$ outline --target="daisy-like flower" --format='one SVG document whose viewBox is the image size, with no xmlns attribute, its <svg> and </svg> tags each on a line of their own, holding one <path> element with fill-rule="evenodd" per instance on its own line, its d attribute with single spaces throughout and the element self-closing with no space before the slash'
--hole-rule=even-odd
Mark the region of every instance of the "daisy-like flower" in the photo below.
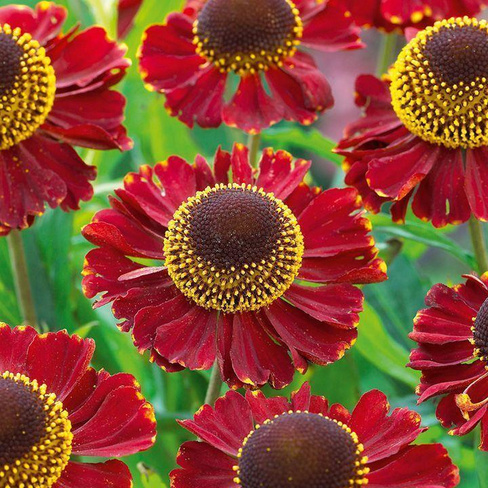
<svg viewBox="0 0 488 488">
<path fill-rule="evenodd" d="M 93 340 L 84 340 L 77 336 L 69 336 L 65 331 L 40 335 L 30 327 L 11 328 L 4 324 L 0 324 L 0 488 L 130 488 L 132 484 L 130 472 L 125 464 L 117 460 L 100 462 L 100 458 L 118 457 L 136 453 L 152 447 L 156 433 L 156 425 L 152 406 L 145 400 L 135 379 L 129 374 L 111 375 L 104 371 L 97 371 L 89 366 L 95 347 Z M 95 457 L 97 462 L 89 463 L 73 460 L 73 456 Z"/>
<path fill-rule="evenodd" d="M 422 371 L 422 379 L 417 391 L 420 403 L 437 396 L 443 396 L 437 408 L 437 417 L 446 428 L 451 428 L 450 433 L 454 435 L 465 435 L 481 423 L 481 450 L 488 450 L 488 273 L 480 277 L 473 275 L 465 275 L 466 282 L 452 287 L 441 284 L 434 285 L 426 297 L 427 308 L 420 311 L 414 321 L 414 330 L 409 336 L 418 343 L 418 348 L 412 351 L 409 367 Z"/>
<path fill-rule="evenodd" d="M 368 220 L 361 215 L 361 201 L 354 189 L 334 189 L 323 192 L 302 182 L 311 163 L 303 160 L 292 161 L 292 156 L 284 151 L 264 150 L 257 172 L 249 165 L 248 149 L 238 143 L 231 154 L 220 150 L 216 154 L 213 170 L 200 155 L 192 166 L 175 156 L 153 167 L 145 166 L 124 178 L 124 188 L 116 190 L 117 198 L 110 198 L 111 209 L 100 211 L 83 231 L 83 235 L 98 247 L 87 254 L 84 270 L 83 288 L 87 298 L 101 295 L 97 307 L 113 302 L 113 312 L 123 331 L 130 331 L 138 351 L 150 350 L 152 360 L 168 371 L 210 368 L 218 358 L 223 379 L 233 387 L 271 385 L 278 389 L 292 382 L 294 368 L 304 373 L 308 361 L 324 365 L 339 359 L 356 339 L 358 314 L 362 309 L 363 294 L 354 284 L 386 280 L 385 264 L 377 256 Z"/>
<path fill-rule="evenodd" d="M 285 486 L 291 488 L 354 488 L 364 486 L 371 488 L 411 487 L 420 488 L 450 488 L 459 485 L 459 473 L 442 444 L 416 445 L 412 444 L 423 431 L 420 415 L 406 408 L 399 408 L 390 413 L 390 406 L 383 392 L 374 390 L 362 396 L 352 413 L 340 404 L 329 405 L 324 397 L 311 395 L 309 385 L 305 384 L 289 401 L 283 397 L 266 398 L 261 392 L 247 392 L 246 398 L 232 391 L 217 401 L 214 408 L 206 404 L 191 420 L 180 421 L 181 425 L 200 438 L 202 442 L 186 442 L 180 449 L 177 460 L 181 468 L 171 472 L 171 488 L 191 488 L 197 486 L 204 488 L 281 488 Z"/>
<path fill-rule="evenodd" d="M 144 0 L 118 0 L 118 4 L 117 6 L 118 12 L 117 35 L 118 39 L 122 39 L 127 36 L 134 24 L 134 19 L 141 7 Z"/>
<path fill-rule="evenodd" d="M 91 199 L 93 191 L 90 181 L 95 178 L 95 168 L 85 164 L 72 145 L 98 149 L 129 149 L 133 146 L 122 125 L 125 97 L 109 88 L 121 79 L 131 62 L 123 57 L 127 49 L 107 39 L 106 32 L 98 26 L 79 32 L 76 27 L 63 35 L 61 30 L 66 17 L 65 8 L 43 0 L 33 10 L 24 6 L 8 6 L 0 8 L 0 53 L 2 60 L 0 77 L 0 233 L 7 233 L 12 228 L 24 228 L 31 224 L 34 217 L 43 213 L 46 204 L 66 210 L 79 208 L 79 201 Z"/>
<path fill-rule="evenodd" d="M 337 151 L 345 155 L 346 182 L 359 190 L 368 209 L 376 213 L 384 202 L 394 201 L 391 210 L 394 221 L 403 221 L 410 199 L 414 214 L 438 227 L 465 222 L 473 215 L 479 220 L 488 220 L 488 27 L 486 22 L 464 17 L 441 21 L 421 32 L 405 47 L 390 72 L 391 81 L 381 81 L 371 76 L 361 76 L 357 82 L 358 105 L 365 107 L 365 116 L 348 127 Z"/>
<path fill-rule="evenodd" d="M 365 27 L 373 27 L 387 32 L 402 31 L 410 27 L 421 29 L 433 24 L 438 20 L 466 15 L 472 17 L 477 15 L 486 4 L 486 0 L 345 0 L 351 12 L 356 23 Z"/>
<path fill-rule="evenodd" d="M 150 26 L 145 33 L 140 51 L 140 66 L 143 78 L 149 88 L 165 94 L 168 111 L 191 127 L 196 123 L 203 127 L 215 127 L 223 123 L 254 134 L 284 119 L 309 124 L 316 120 L 318 114 L 331 107 L 333 102 L 330 86 L 310 55 L 301 49 L 307 47 L 328 51 L 362 48 L 358 35 L 359 30 L 352 22 L 351 15 L 340 0 L 319 1 L 315 0 L 188 0 L 182 13 L 170 13 L 164 25 Z M 238 82 L 232 82 L 236 74 Z M 229 94 L 229 101 L 223 98 Z"/>
</svg>

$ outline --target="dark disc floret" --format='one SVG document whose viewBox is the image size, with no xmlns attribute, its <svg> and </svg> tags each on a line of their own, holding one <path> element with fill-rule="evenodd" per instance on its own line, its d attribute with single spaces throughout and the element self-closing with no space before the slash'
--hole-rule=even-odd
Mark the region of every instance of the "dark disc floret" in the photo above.
<svg viewBox="0 0 488 488">
<path fill-rule="evenodd" d="M 0 466 L 11 464 L 25 455 L 37 444 L 46 433 L 46 413 L 41 399 L 33 392 L 31 388 L 22 382 L 18 382 L 11 379 L 0 376 Z"/>
<path fill-rule="evenodd" d="M 475 319 L 473 330 L 473 338 L 475 350 L 477 356 L 484 360 L 488 360 L 488 297 L 483 303 L 479 310 Z"/>
<path fill-rule="evenodd" d="M 260 426 L 247 437 L 240 451 L 236 482 L 244 488 L 350 488 L 368 483 L 365 479 L 368 469 L 364 466 L 367 460 L 362 455 L 363 448 L 354 432 L 342 423 L 318 414 L 303 412 L 289 412 L 276 417 Z"/>
<path fill-rule="evenodd" d="M 195 42 L 201 55 L 213 62 L 224 71 L 234 71 L 242 74 L 246 72 L 253 72 L 265 69 L 271 65 L 278 64 L 286 57 L 292 54 L 302 35 L 302 23 L 297 10 L 291 0 L 208 0 L 202 9 L 194 26 Z"/>
<path fill-rule="evenodd" d="M 16 81 L 21 75 L 22 68 L 21 63 L 24 52 L 21 46 L 9 35 L 4 32 L 0 32 L 0 57 L 1 61 L 0 66 L 0 98 L 8 94 L 14 87 Z"/>
<path fill-rule="evenodd" d="M 271 194 L 250 185 L 220 184 L 199 192 L 181 205 L 174 215 L 165 236 L 164 251 L 168 272 L 177 287 L 188 297 L 201 306 L 230 313 L 255 310 L 268 305 L 283 294 L 293 282 L 300 268 L 304 251 L 303 238 L 296 218 L 287 206 Z"/>
</svg>

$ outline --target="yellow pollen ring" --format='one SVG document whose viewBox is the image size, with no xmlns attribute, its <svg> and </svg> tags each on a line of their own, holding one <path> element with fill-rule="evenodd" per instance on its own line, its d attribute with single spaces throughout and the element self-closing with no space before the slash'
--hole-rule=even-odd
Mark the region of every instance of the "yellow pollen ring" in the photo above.
<svg viewBox="0 0 488 488">
<path fill-rule="evenodd" d="M 215 65 L 221 73 L 225 73 L 234 72 L 240 76 L 257 73 L 268 70 L 272 67 L 282 67 L 284 59 L 294 56 L 303 36 L 304 27 L 299 10 L 291 0 L 283 0 L 284 3 L 288 5 L 294 17 L 294 24 L 290 31 L 285 34 L 284 39 L 281 44 L 276 46 L 251 52 L 228 50 L 222 47 L 220 49 L 212 45 L 212 40 L 208 35 L 204 37 L 200 32 L 198 17 L 193 24 L 193 43 L 196 47 L 196 52 L 207 61 Z M 261 19 L 264 22 L 268 19 Z"/>
<path fill-rule="evenodd" d="M 191 197 L 178 208 L 168 226 L 164 241 L 164 251 L 168 273 L 180 291 L 200 306 L 228 313 L 254 311 L 269 305 L 282 295 L 292 284 L 301 266 L 304 249 L 303 237 L 298 223 L 291 210 L 271 193 L 267 193 L 261 188 L 249 185 L 219 184 L 213 187 L 209 187 Z M 206 199 L 216 193 L 229 191 L 238 190 L 252 194 L 263 201 L 267 202 L 272 209 L 279 223 L 279 234 L 270 256 L 260 261 L 227 267 L 216 267 L 214 263 L 201 257 L 196 250 L 196 244 L 191 237 L 191 226 L 196 224 L 192 220 L 192 212 Z"/>
<path fill-rule="evenodd" d="M 9 73 L 9 82 L 5 85 L 1 79 L 0 102 L 0 150 L 8 149 L 32 136 L 35 132 L 45 121 L 53 106 L 56 88 L 56 80 L 54 70 L 44 48 L 28 33 L 22 33 L 19 28 L 12 29 L 8 24 L 0 25 L 0 37 L 6 50 L 6 57 L 12 56 L 10 69 L 15 68 L 15 73 Z"/>
<path fill-rule="evenodd" d="M 452 39 L 452 43 L 466 49 L 466 52 L 476 59 L 476 48 L 466 38 L 466 32 L 485 34 L 488 40 L 488 29 L 486 21 L 463 17 L 439 21 L 422 31 L 404 47 L 390 72 L 391 80 L 390 88 L 393 108 L 397 115 L 408 130 L 425 141 L 434 144 L 442 145 L 448 148 L 474 148 L 488 145 L 488 88 L 486 76 L 480 71 L 473 79 L 455 80 L 459 70 L 469 72 L 471 67 L 470 58 L 466 57 L 449 56 L 438 44 L 435 50 L 428 48 L 444 37 Z M 439 72 L 439 68 L 433 65 L 434 60 L 440 62 L 446 73 Z"/>
<path fill-rule="evenodd" d="M 0 466 L 0 488 L 50 488 L 56 483 L 69 461 L 72 449 L 73 435 L 71 431 L 71 423 L 68 417 L 68 413 L 63 407 L 62 403 L 56 400 L 56 394 L 48 393 L 46 385 L 39 385 L 36 380 L 31 380 L 24 375 L 7 372 L 3 373 L 0 377 L 26 387 L 42 403 L 45 414 L 45 431 L 43 436 L 24 456 L 12 463 Z"/>
</svg>

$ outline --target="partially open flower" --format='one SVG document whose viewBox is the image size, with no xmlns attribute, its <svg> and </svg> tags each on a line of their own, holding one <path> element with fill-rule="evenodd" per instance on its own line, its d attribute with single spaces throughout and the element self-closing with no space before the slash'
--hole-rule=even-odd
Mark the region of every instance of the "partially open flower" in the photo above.
<svg viewBox="0 0 488 488">
<path fill-rule="evenodd" d="M 156 433 L 153 408 L 144 398 L 135 379 L 129 374 L 111 375 L 104 371 L 97 372 L 89 366 L 95 347 L 93 341 L 69 336 L 65 331 L 40 335 L 30 327 L 11 328 L 4 324 L 0 324 L 0 488 L 75 488 L 86 487 L 109 488 L 130 488 L 132 484 L 130 472 L 125 464 L 117 460 L 100 462 L 99 458 L 118 457 L 136 453 L 152 447 Z M 97 457 L 97 462 L 90 464 L 72 459 L 74 456 Z"/>
<path fill-rule="evenodd" d="M 255 133 L 284 119 L 309 124 L 315 120 L 318 114 L 331 107 L 333 102 L 330 86 L 310 55 L 303 51 L 303 47 L 332 51 L 362 47 L 358 37 L 359 29 L 353 25 L 351 17 L 341 0 L 318 1 L 313 0 L 188 0 L 182 13 L 170 13 L 165 24 L 148 27 L 140 51 L 140 68 L 147 86 L 166 95 L 166 106 L 170 113 L 191 127 L 196 123 L 204 127 L 216 127 L 222 123 Z M 230 94 L 230 100 L 224 100 L 224 94 Z M 236 76 L 239 80 L 238 85 L 231 79 Z"/>
<path fill-rule="evenodd" d="M 66 17 L 66 9 L 51 2 L 42 1 L 33 10 L 24 6 L 9 6 L 0 8 L 0 54 L 2 61 L 0 72 L 0 204 L 0 234 L 7 234 L 11 228 L 22 229 L 32 224 L 33 219 L 44 212 L 46 204 L 66 210 L 79 208 L 79 201 L 91 198 L 93 191 L 90 181 L 95 178 L 95 168 L 84 164 L 72 145 L 98 149 L 129 149 L 133 146 L 122 125 L 125 97 L 110 88 L 121 79 L 131 62 L 123 57 L 127 49 L 109 40 L 103 28 L 95 27 L 79 32 L 76 27 L 63 35 L 61 30 Z"/>
<path fill-rule="evenodd" d="M 441 19 L 466 15 L 472 17 L 477 15 L 486 4 L 486 0 L 345 0 L 354 19 L 357 24 L 366 27 L 373 27 L 387 32 L 398 31 L 402 32 L 408 28 L 422 29 Z"/>
<path fill-rule="evenodd" d="M 376 213 L 385 202 L 393 201 L 391 212 L 395 221 L 403 221 L 410 199 L 414 214 L 438 227 L 466 222 L 472 215 L 481 220 L 488 220 L 488 54 L 488 26 L 486 22 L 464 17 L 441 21 L 421 32 L 405 47 L 390 72 L 390 80 L 381 81 L 371 76 L 361 76 L 357 82 L 357 104 L 365 107 L 365 117 L 346 127 L 345 138 L 340 142 L 338 152 L 345 155 L 346 182 L 359 190 L 368 209 Z"/>
<path fill-rule="evenodd" d="M 334 189 L 323 192 L 302 182 L 311 163 L 303 160 L 293 161 L 292 156 L 284 151 L 265 150 L 257 172 L 250 167 L 247 148 L 237 143 L 232 154 L 219 150 L 216 155 L 213 171 L 202 157 L 197 157 L 193 166 L 175 156 L 152 168 L 145 166 L 125 178 L 123 189 L 116 190 L 117 198 L 111 198 L 111 209 L 100 211 L 82 234 L 97 247 L 86 256 L 83 285 L 85 294 L 91 298 L 103 293 L 96 306 L 113 302 L 113 311 L 123 331 L 131 331 L 134 342 L 140 351 L 151 350 L 151 359 L 170 372 L 185 369 L 209 369 L 218 358 L 223 379 L 233 386 L 259 386 L 269 382 L 278 389 L 291 382 L 295 368 L 304 372 L 308 361 L 325 365 L 339 359 L 357 338 L 356 326 L 364 295 L 353 284 L 386 280 L 385 265 L 377 256 L 369 221 L 362 216 L 360 200 L 355 189 Z"/>
<path fill-rule="evenodd" d="M 441 284 L 435 285 L 429 292 L 426 299 L 427 308 L 419 312 L 414 322 L 414 330 L 409 336 L 417 342 L 419 347 L 412 351 L 409 366 L 422 372 L 422 379 L 417 391 L 420 396 L 419 403 L 437 396 L 443 396 L 437 408 L 437 416 L 444 426 L 449 428 L 452 435 L 465 435 L 481 423 L 481 449 L 488 452 L 488 273 L 480 277 L 467 274 L 465 283 L 451 287 Z"/>
<path fill-rule="evenodd" d="M 362 396 L 352 413 L 339 404 L 329 405 L 325 398 L 311 395 L 309 385 L 305 384 L 299 391 L 293 394 L 290 402 L 284 397 L 267 398 L 260 392 L 248 392 L 245 398 L 233 391 L 217 401 L 214 408 L 208 405 L 203 406 L 192 420 L 180 421 L 181 425 L 200 438 L 202 442 L 187 442 L 181 446 L 177 460 L 181 468 L 171 472 L 171 488 L 211 487 L 216 488 L 283 488 L 356 488 L 366 486 L 373 488 L 413 487 L 418 488 L 452 488 L 459 484 L 459 473 L 441 444 L 411 445 L 423 431 L 420 415 L 403 407 L 390 413 L 390 406 L 384 394 L 376 389 Z"/>
</svg>

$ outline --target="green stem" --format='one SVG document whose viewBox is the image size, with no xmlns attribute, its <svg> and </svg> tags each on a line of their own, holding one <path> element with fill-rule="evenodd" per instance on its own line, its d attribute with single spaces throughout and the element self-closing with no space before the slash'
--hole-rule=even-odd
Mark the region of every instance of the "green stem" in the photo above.
<svg viewBox="0 0 488 488">
<path fill-rule="evenodd" d="M 215 402 L 220 396 L 221 389 L 223 382 L 221 378 L 220 370 L 218 365 L 216 361 L 213 367 L 212 372 L 207 391 L 205 399 L 205 403 L 213 406 Z"/>
<path fill-rule="evenodd" d="M 391 65 L 395 61 L 396 52 L 397 34 L 386 34 L 382 35 L 376 73 L 379 77 L 386 73 Z"/>
<path fill-rule="evenodd" d="M 481 222 L 477 220 L 473 215 L 469 221 L 469 226 L 471 238 L 476 259 L 478 266 L 478 270 L 481 274 L 488 270 L 488 258 L 485 240 Z"/>
<path fill-rule="evenodd" d="M 260 147 L 261 138 L 261 134 L 259 133 L 257 134 L 250 134 L 249 137 L 248 142 L 248 146 L 250 153 L 250 162 L 252 167 L 257 167 L 258 158 L 258 154 Z"/>
<path fill-rule="evenodd" d="M 16 293 L 20 309 L 24 323 L 36 327 L 37 323 L 36 313 L 28 274 L 28 270 L 23 242 L 21 234 L 19 230 L 13 230 L 7 237 L 7 239 Z"/>
</svg>

